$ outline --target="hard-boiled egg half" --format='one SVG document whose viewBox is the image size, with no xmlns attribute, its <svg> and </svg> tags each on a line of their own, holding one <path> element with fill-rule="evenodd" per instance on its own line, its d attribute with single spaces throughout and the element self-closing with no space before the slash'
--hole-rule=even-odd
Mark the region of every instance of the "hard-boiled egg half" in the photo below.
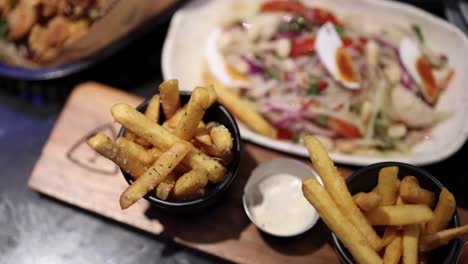
<svg viewBox="0 0 468 264">
<path fill-rule="evenodd" d="M 423 54 L 420 48 L 416 42 L 410 38 L 406 37 L 400 42 L 399 49 L 399 53 L 400 59 L 406 69 L 421 89 L 422 93 L 424 97 L 427 102 L 432 103 L 436 100 L 440 91 L 439 87 L 437 84 L 436 79 L 432 70 L 429 63 Z"/>
<path fill-rule="evenodd" d="M 315 49 L 322 63 L 331 75 L 335 79 L 348 89 L 359 89 L 360 87 L 357 75 L 354 70 L 350 56 L 346 52 L 342 41 L 335 29 L 335 27 L 332 22 L 327 22 L 320 28 L 316 37 L 315 45 Z"/>
<path fill-rule="evenodd" d="M 225 32 L 221 27 L 217 27 L 209 35 L 206 42 L 205 49 L 205 58 L 209 70 L 214 76 L 219 81 L 225 86 L 234 88 L 243 87 L 249 87 L 249 82 L 247 76 L 243 73 L 238 71 L 228 64 L 220 49 L 219 43 L 224 36 Z"/>
</svg>

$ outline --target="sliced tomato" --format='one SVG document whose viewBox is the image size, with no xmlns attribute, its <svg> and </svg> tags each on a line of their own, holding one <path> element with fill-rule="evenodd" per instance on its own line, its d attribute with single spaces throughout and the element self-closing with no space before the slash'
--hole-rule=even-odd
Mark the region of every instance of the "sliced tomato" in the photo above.
<svg viewBox="0 0 468 264">
<path fill-rule="evenodd" d="M 357 127 L 350 123 L 336 118 L 330 117 L 329 117 L 327 121 L 326 127 L 336 132 L 337 134 L 346 138 L 358 138 L 362 137 L 361 133 Z"/>
<path fill-rule="evenodd" d="M 344 46 L 347 47 L 352 45 L 353 44 L 353 40 L 352 39 L 347 37 L 343 37 L 342 40 Z"/>
<path fill-rule="evenodd" d="M 279 128 L 277 131 L 277 138 L 279 139 L 288 140 L 293 138 L 293 134 L 288 130 L 287 129 Z"/>
<path fill-rule="evenodd" d="M 321 91 L 325 90 L 328 86 L 328 82 L 326 81 L 320 81 L 317 85 L 318 89 Z"/>
<path fill-rule="evenodd" d="M 326 10 L 318 8 L 309 8 L 305 6 L 299 2 L 283 0 L 274 0 L 272 1 L 267 1 L 261 5 L 261 11 L 266 12 L 291 12 L 303 17 L 307 20 L 313 23 L 318 24 L 323 24 L 327 22 L 331 22 L 338 26 L 339 23 L 335 16 L 330 12 Z"/>
<path fill-rule="evenodd" d="M 309 38 L 294 39 L 291 44 L 290 56 L 293 57 L 310 54 L 314 52 L 315 52 L 315 38 L 313 37 L 307 37 Z"/>
</svg>

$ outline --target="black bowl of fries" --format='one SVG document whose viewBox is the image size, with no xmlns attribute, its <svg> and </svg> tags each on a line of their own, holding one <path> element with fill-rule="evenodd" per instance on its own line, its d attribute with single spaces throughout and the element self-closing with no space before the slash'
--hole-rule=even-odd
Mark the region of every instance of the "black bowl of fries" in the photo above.
<svg viewBox="0 0 468 264">
<path fill-rule="evenodd" d="M 203 97 L 198 86 L 193 92 L 181 91 L 177 88 L 167 92 L 165 87 L 179 87 L 176 81 L 172 83 L 167 81 L 160 86 L 160 92 L 152 98 L 145 101 L 135 109 L 122 104 L 116 105 L 112 108 L 112 113 L 117 122 L 123 125 L 119 132 L 116 143 L 122 146 L 126 145 L 129 152 L 134 148 L 143 149 L 142 155 L 155 155 L 154 159 L 147 163 L 142 173 L 136 178 L 132 167 L 126 167 L 120 166 L 124 177 L 130 186 L 122 194 L 120 200 L 121 208 L 125 209 L 143 197 L 157 207 L 170 213 L 187 213 L 198 212 L 214 204 L 230 186 L 234 180 L 238 171 L 241 151 L 241 142 L 239 130 L 234 118 L 225 107 L 216 102 L 216 98 L 209 97 L 212 101 L 204 107 L 193 103 Z M 164 176 L 164 180 L 152 185 L 143 183 L 136 187 L 143 177 L 147 179 L 159 177 L 165 169 L 168 176 Z M 175 107 L 168 102 L 180 100 Z M 172 116 L 168 119 L 165 115 L 172 110 Z M 144 158 L 138 157 L 139 162 L 144 164 Z M 130 161 L 126 160 L 119 165 L 127 165 Z M 140 192 L 138 198 L 134 198 L 135 192 Z M 157 120 L 151 120 L 156 112 Z M 153 175 L 148 178 L 146 174 L 150 174 L 154 171 Z M 220 151 L 218 146 L 226 146 Z M 135 189 L 128 191 L 133 187 L 139 188 L 139 191 Z M 207 90 L 212 88 L 200 87 Z M 190 125 L 192 121 L 198 123 Z"/>
<path fill-rule="evenodd" d="M 378 233 L 382 239 L 382 249 L 379 253 L 386 260 L 398 258 L 416 259 L 416 263 L 442 263 L 446 264 L 455 263 L 461 247 L 460 235 L 456 235 L 457 231 L 452 228 L 460 227 L 460 221 L 453 195 L 433 176 L 423 169 L 405 163 L 393 162 L 384 162 L 368 166 L 354 172 L 347 180 L 347 186 L 355 202 Z M 357 263 L 335 234 L 332 233 L 332 243 L 343 263 L 352 264 Z M 391 221 L 411 221 L 417 218 L 425 218 L 424 214 L 434 214 L 430 221 L 421 221 L 417 224 L 397 225 Z M 381 209 L 385 207 L 395 208 L 402 205 L 413 207 L 408 210 L 401 210 L 394 215 L 394 211 Z M 397 192 L 397 196 L 389 197 L 393 184 L 385 184 L 392 182 L 392 177 L 397 186 L 392 188 Z M 375 200 L 376 192 L 380 196 Z M 387 206 L 382 206 L 384 202 Z"/>
</svg>

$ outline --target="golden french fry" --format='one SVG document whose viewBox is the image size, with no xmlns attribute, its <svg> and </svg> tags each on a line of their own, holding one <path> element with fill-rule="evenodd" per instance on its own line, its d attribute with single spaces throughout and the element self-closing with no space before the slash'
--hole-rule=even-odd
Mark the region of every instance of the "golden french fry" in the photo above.
<svg viewBox="0 0 468 264">
<path fill-rule="evenodd" d="M 400 195 L 397 197 L 396 204 L 397 205 L 404 205 L 405 203 Z"/>
<path fill-rule="evenodd" d="M 432 234 L 422 236 L 419 246 L 419 251 L 428 251 L 447 244 L 452 240 L 458 237 L 468 234 L 468 224 L 460 227 L 448 229 Z"/>
<path fill-rule="evenodd" d="M 380 257 L 368 243 L 366 239 L 363 235 L 349 219 L 341 212 L 336 203 L 325 189 L 320 184 L 316 179 L 304 179 L 302 186 L 302 190 L 305 197 L 317 211 L 321 218 L 340 240 L 353 256 L 358 263 L 382 263 L 382 259 Z"/>
<path fill-rule="evenodd" d="M 445 188 L 443 188 L 439 196 L 439 200 L 434 210 L 435 217 L 430 221 L 427 224 L 426 228 L 425 233 L 429 234 L 433 234 L 446 228 L 448 225 L 455 211 L 456 207 L 456 202 L 454 197 L 452 193 Z"/>
<path fill-rule="evenodd" d="M 379 173 L 378 183 L 377 187 L 377 191 L 380 195 L 382 199 L 381 202 L 381 206 L 391 205 L 395 205 L 396 200 L 398 195 L 397 183 L 398 177 L 398 166 L 392 166 L 390 167 L 386 167 L 381 169 Z"/>
<path fill-rule="evenodd" d="M 385 247 L 389 245 L 399 234 L 399 228 L 394 226 L 389 226 L 385 227 L 384 233 L 382 237 L 382 246 Z"/>
<path fill-rule="evenodd" d="M 212 140 L 216 149 L 221 152 L 230 151 L 233 147 L 233 140 L 231 134 L 227 128 L 223 125 L 221 125 L 211 128 L 210 133 Z"/>
<path fill-rule="evenodd" d="M 254 131 L 264 136 L 272 138 L 276 138 L 276 131 L 258 112 L 245 102 L 236 94 L 229 91 L 221 85 L 214 83 L 214 87 L 219 101 L 233 114 L 248 127 Z"/>
<path fill-rule="evenodd" d="M 419 204 L 425 204 L 431 207 L 433 206 L 435 197 L 434 193 L 424 189 L 419 186 L 419 182 L 416 177 L 412 176 L 407 176 L 403 178 L 400 184 L 400 195 L 406 203 Z"/>
<path fill-rule="evenodd" d="M 145 148 L 150 148 L 152 146 L 151 143 L 150 143 L 144 139 L 140 137 L 137 137 L 134 142 Z"/>
<path fill-rule="evenodd" d="M 402 245 L 403 243 L 402 258 L 402 263 L 405 264 L 418 264 L 418 244 L 420 233 L 419 225 L 417 224 L 411 224 L 404 227 L 404 231 Z"/>
<path fill-rule="evenodd" d="M 328 155 L 327 151 L 315 137 L 311 136 L 304 136 L 304 142 L 308 151 L 313 165 L 318 174 L 321 178 L 327 191 L 338 206 L 341 212 L 345 215 L 347 219 L 353 223 L 367 240 L 369 243 L 376 251 L 381 249 L 381 239 L 374 230 L 356 204 L 355 204 L 343 178 Z"/>
<path fill-rule="evenodd" d="M 165 81 L 159 85 L 160 95 L 160 99 L 162 106 L 163 111 L 166 119 L 168 119 L 172 117 L 180 107 L 180 102 L 179 93 L 178 80 L 176 79 L 171 79 Z"/>
<path fill-rule="evenodd" d="M 177 111 L 172 117 L 168 119 L 164 122 L 164 126 L 166 126 L 173 129 L 176 129 L 180 122 L 186 110 L 187 105 L 184 105 L 183 107 L 178 110 Z"/>
<path fill-rule="evenodd" d="M 178 137 L 185 140 L 191 140 L 199 124 L 202 119 L 205 112 L 208 107 L 209 101 L 209 94 L 206 88 L 202 87 L 198 87 L 193 90 L 185 111 L 176 129 L 175 134 Z"/>
<path fill-rule="evenodd" d="M 381 197 L 378 193 L 372 192 L 367 193 L 361 192 L 353 196 L 353 199 L 360 209 L 366 212 L 369 212 L 378 207 L 380 203 L 382 198 Z"/>
<path fill-rule="evenodd" d="M 140 145 L 127 139 L 124 137 L 118 137 L 115 142 L 121 149 L 125 149 L 128 153 L 128 154 L 133 156 L 134 158 L 131 160 L 137 160 L 144 165 L 150 165 L 154 163 L 155 159 L 150 152 Z"/>
<path fill-rule="evenodd" d="M 164 200 L 166 200 L 168 197 L 175 184 L 175 176 L 173 173 L 169 173 L 167 177 L 167 178 L 157 185 L 156 190 L 156 195 L 159 199 Z"/>
<path fill-rule="evenodd" d="M 192 197 L 197 194 L 198 191 L 206 186 L 208 182 L 207 174 L 208 174 L 206 170 L 198 168 L 196 168 L 181 176 L 176 182 L 174 188 L 174 198 L 178 200 L 184 200 Z"/>
<path fill-rule="evenodd" d="M 213 142 L 211 138 L 209 129 L 208 129 L 205 127 L 201 128 L 197 128 L 195 133 L 194 138 L 201 143 L 208 146 L 212 146 L 213 144 Z"/>
<path fill-rule="evenodd" d="M 160 183 L 168 177 L 168 175 L 193 147 L 188 142 L 180 141 L 173 145 L 170 149 L 163 153 L 150 168 L 148 168 L 145 173 L 139 176 L 132 185 L 128 186 L 126 190 L 122 194 L 120 198 L 120 205 L 122 209 L 125 209 L 132 205 L 140 199 L 147 193 L 156 187 Z"/>
<path fill-rule="evenodd" d="M 159 95 L 154 95 L 150 100 L 145 111 L 145 115 L 150 119 L 155 122 L 158 123 L 160 114 L 160 99 Z"/>
<path fill-rule="evenodd" d="M 126 130 L 124 136 L 124 137 L 130 141 L 135 141 L 135 140 L 137 137 L 137 135 L 131 131 L 127 129 Z"/>
<path fill-rule="evenodd" d="M 127 149 L 121 147 L 116 143 L 109 139 L 110 138 L 103 134 L 97 134 L 88 140 L 87 142 L 89 146 L 103 156 L 111 160 L 119 166 L 123 170 L 128 173 L 133 177 L 136 178 L 143 174 L 146 170 L 144 165 L 132 155 L 130 153 Z"/>
<path fill-rule="evenodd" d="M 384 225 L 397 226 L 415 224 L 423 223 L 429 221 L 434 218 L 434 214 L 428 206 L 424 205 L 396 205 L 394 206 L 381 206 L 366 214 L 367 218 L 372 225 Z"/>
<path fill-rule="evenodd" d="M 162 150 L 167 150 L 177 142 L 183 141 L 172 134 L 164 128 L 148 119 L 148 118 L 133 108 L 125 104 L 116 104 L 111 109 L 112 115 L 116 121 L 135 132 L 138 136 L 143 138 L 155 146 Z M 193 147 L 192 149 L 183 160 L 184 164 L 192 168 L 199 167 L 203 168 L 208 171 L 209 175 L 208 177 L 210 182 L 216 183 L 221 182 L 224 178 L 226 170 L 225 167 L 215 160 L 199 150 Z"/>
<path fill-rule="evenodd" d="M 208 107 L 212 105 L 213 103 L 217 101 L 217 97 L 218 97 L 214 88 L 214 85 L 209 85 L 207 86 L 206 87 L 206 88 L 209 94 L 209 102 Z"/>
<path fill-rule="evenodd" d="M 396 235 L 392 241 L 386 246 L 383 258 L 383 263 L 386 264 L 398 264 L 400 261 L 402 254 L 403 247 L 402 244 L 402 239 L 401 235 Z"/>
</svg>

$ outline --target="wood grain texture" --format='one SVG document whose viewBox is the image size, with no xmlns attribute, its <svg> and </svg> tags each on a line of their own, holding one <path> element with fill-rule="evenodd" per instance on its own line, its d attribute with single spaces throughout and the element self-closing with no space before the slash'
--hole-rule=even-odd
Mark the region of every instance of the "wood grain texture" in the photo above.
<svg viewBox="0 0 468 264">
<path fill-rule="evenodd" d="M 56 123 L 27 184 L 32 189 L 68 203 L 104 216 L 114 220 L 175 241 L 185 245 L 234 262 L 247 263 L 339 263 L 339 259 L 329 243 L 331 233 L 321 221 L 312 230 L 301 236 L 287 240 L 275 238 L 260 233 L 256 227 L 250 223 L 243 209 L 241 199 L 244 186 L 251 172 L 259 163 L 286 155 L 271 151 L 245 142 L 239 174 L 223 200 L 213 208 L 197 215 L 191 215 L 190 220 L 166 214 L 153 207 L 144 199 L 125 211 L 120 210 L 118 201 L 121 193 L 127 184 L 120 172 L 111 162 L 96 155 L 85 143 L 86 139 L 97 132 L 104 132 L 112 136 L 118 132 L 119 125 L 113 122 L 109 109 L 114 103 L 123 102 L 135 106 L 144 100 L 118 90 L 95 83 L 85 83 L 75 88 Z M 468 224 L 468 211 L 459 210 L 463 222 Z M 340 168 L 341 172 L 346 176 L 352 173 L 350 169 Z M 309 163 L 307 159 L 297 158 L 304 162 Z"/>
</svg>

